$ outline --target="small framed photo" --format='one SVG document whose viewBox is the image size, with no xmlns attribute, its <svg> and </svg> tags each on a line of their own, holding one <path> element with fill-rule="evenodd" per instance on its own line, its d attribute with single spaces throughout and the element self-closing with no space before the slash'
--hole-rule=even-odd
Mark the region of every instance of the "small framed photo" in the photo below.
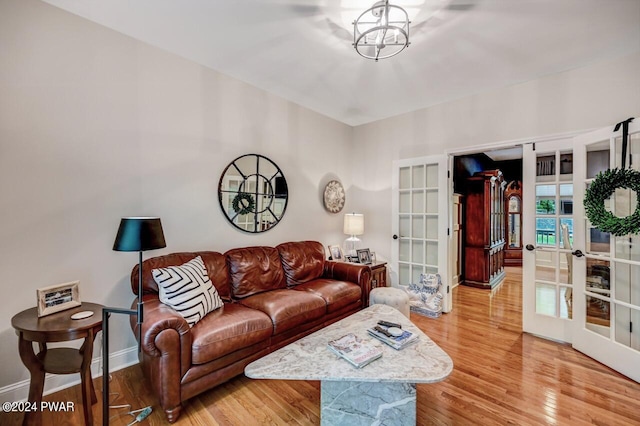
<svg viewBox="0 0 640 426">
<path fill-rule="evenodd" d="M 359 256 L 354 256 L 346 255 L 345 257 L 348 262 L 355 263 L 360 263 L 358 257 Z"/>
<path fill-rule="evenodd" d="M 372 264 L 376 264 L 377 260 L 376 259 L 376 254 L 375 252 L 371 252 L 371 262 Z"/>
<path fill-rule="evenodd" d="M 334 260 L 340 261 L 344 261 L 344 255 L 342 250 L 340 246 L 338 245 L 329 245 L 328 247 L 331 258 Z"/>
<path fill-rule="evenodd" d="M 359 263 L 366 264 L 370 264 L 372 263 L 370 250 L 368 248 L 364 249 L 360 249 L 356 250 Z"/>
<path fill-rule="evenodd" d="M 68 309 L 82 305 L 81 304 L 79 294 L 79 281 L 70 282 L 37 289 L 37 299 L 38 317 L 44 316 Z"/>
</svg>

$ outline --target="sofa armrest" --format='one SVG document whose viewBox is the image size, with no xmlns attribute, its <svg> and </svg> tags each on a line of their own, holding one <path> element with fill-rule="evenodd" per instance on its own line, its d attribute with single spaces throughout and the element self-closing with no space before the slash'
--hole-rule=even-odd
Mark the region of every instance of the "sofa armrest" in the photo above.
<svg viewBox="0 0 640 426">
<path fill-rule="evenodd" d="M 172 367 L 179 371 L 181 378 L 191 366 L 192 332 L 185 318 L 161 302 L 156 295 L 145 295 L 143 299 L 144 303 L 143 314 L 141 350 L 151 357 L 165 357 L 165 362 L 171 360 Z M 130 320 L 132 329 L 137 340 L 138 335 L 137 330 L 136 316 L 132 316 Z M 137 304 L 137 299 L 133 301 L 133 306 Z"/>
<path fill-rule="evenodd" d="M 369 294 L 371 287 L 371 268 L 367 265 L 344 262 L 330 261 L 325 261 L 323 273 L 323 278 L 335 279 L 336 280 L 353 282 L 361 287 L 362 291 L 362 295 L 361 299 L 363 308 L 368 307 Z"/>
</svg>

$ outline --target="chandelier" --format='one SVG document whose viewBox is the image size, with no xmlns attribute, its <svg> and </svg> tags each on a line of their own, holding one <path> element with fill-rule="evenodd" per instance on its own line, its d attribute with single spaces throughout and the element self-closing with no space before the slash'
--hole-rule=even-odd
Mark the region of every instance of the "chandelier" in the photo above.
<svg viewBox="0 0 640 426">
<path fill-rule="evenodd" d="M 389 58 L 399 53 L 409 45 L 409 20 L 407 12 L 401 7 L 389 4 L 388 0 L 375 2 L 372 7 L 363 12 L 353 23 L 354 27 L 354 41 L 353 45 L 358 53 L 365 58 L 375 60 Z"/>
</svg>

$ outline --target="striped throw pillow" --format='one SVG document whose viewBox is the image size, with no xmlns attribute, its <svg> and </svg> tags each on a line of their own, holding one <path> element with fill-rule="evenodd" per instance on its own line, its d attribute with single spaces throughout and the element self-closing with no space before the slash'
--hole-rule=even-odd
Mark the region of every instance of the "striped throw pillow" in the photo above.
<svg viewBox="0 0 640 426">
<path fill-rule="evenodd" d="M 152 274 L 159 288 L 160 301 L 171 307 L 184 317 L 191 328 L 208 313 L 223 306 L 223 303 L 216 289 L 211 282 L 202 258 L 199 256 L 182 265 L 163 268 L 153 269 Z"/>
</svg>

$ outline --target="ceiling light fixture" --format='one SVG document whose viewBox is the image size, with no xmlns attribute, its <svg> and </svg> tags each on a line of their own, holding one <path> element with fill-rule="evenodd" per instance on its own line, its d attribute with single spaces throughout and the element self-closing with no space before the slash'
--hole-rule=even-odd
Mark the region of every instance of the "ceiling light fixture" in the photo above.
<svg viewBox="0 0 640 426">
<path fill-rule="evenodd" d="M 363 12 L 353 23 L 354 27 L 354 41 L 353 45 L 358 53 L 365 58 L 375 60 L 388 58 L 396 55 L 409 45 L 409 18 L 407 13 L 402 7 L 389 4 L 388 0 L 375 2 L 372 7 Z"/>
</svg>

